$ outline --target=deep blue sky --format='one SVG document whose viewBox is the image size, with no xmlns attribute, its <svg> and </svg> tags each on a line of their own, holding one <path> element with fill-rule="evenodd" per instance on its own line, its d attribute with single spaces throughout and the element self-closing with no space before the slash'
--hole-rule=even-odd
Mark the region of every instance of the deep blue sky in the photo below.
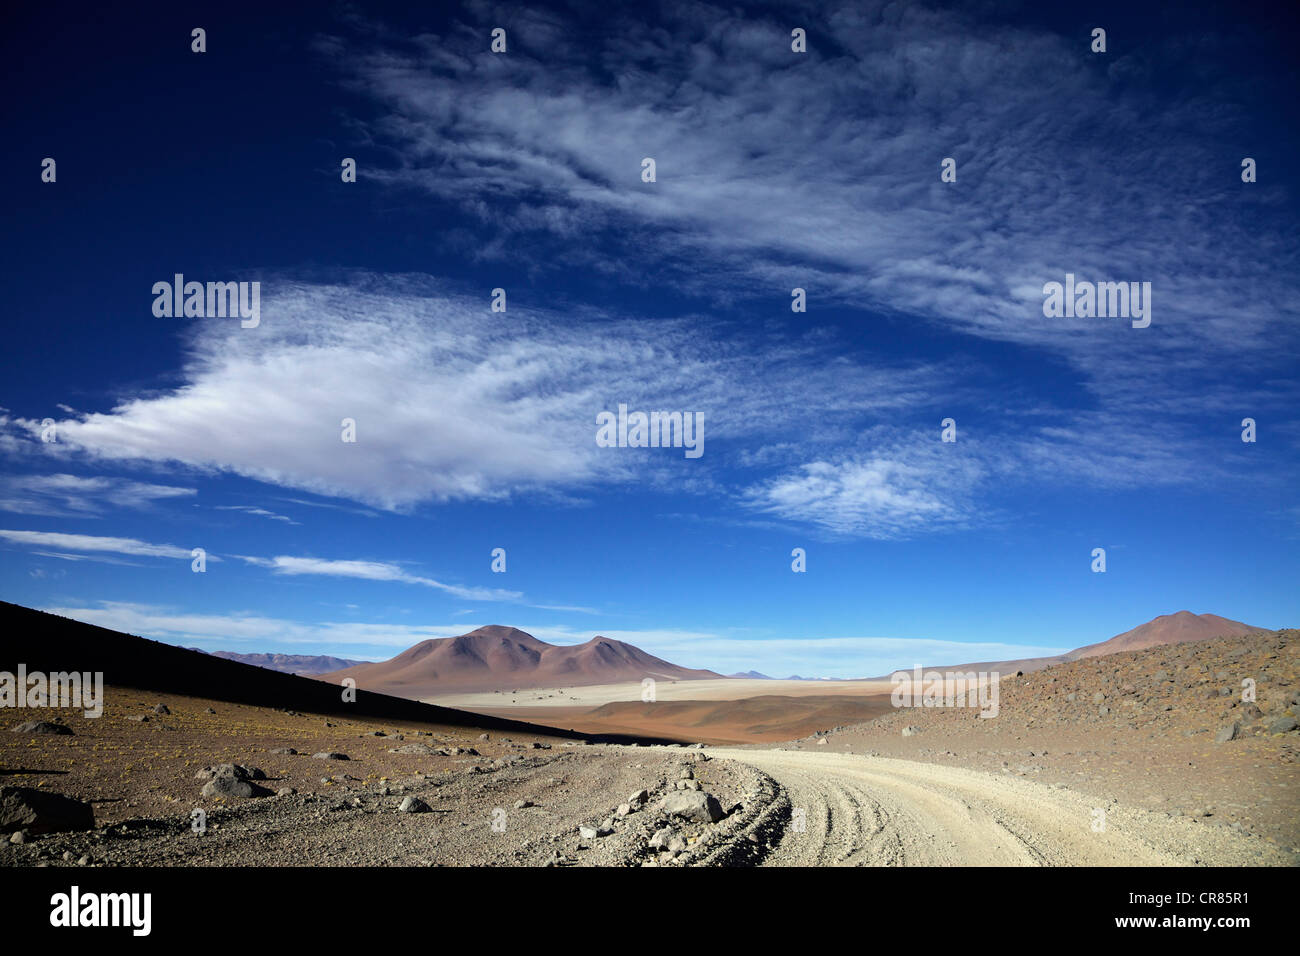
<svg viewBox="0 0 1300 956">
<path fill-rule="evenodd" d="M 853 677 L 913 663 L 1008 657 L 1083 645 L 1184 607 L 1274 628 L 1300 622 L 1297 381 L 1294 35 L 1268 5 L 1014 7 L 673 5 L 612 15 L 605 5 L 557 8 L 472 5 L 413 13 L 398 6 L 224 5 L 104 11 L 56 5 L 10 14 L 0 44 L 6 66 L 3 253 L 9 278 L 0 410 L 0 591 L 6 599 L 191 646 L 384 658 L 417 640 L 504 622 L 563 643 L 606 633 L 686 665 Z M 261 281 L 263 323 L 154 317 L 151 286 L 178 271 L 195 280 Z M 1153 323 L 1043 317 L 1041 286 L 1069 272 L 1094 281 L 1151 281 Z M 705 453 L 595 446 L 595 413 L 618 406 L 704 413 Z M 509 31 L 506 55 L 486 52 L 494 25 Z M 808 30 L 808 54 L 789 51 L 793 26 Z M 357 444 L 339 441 L 341 418 L 358 419 Z M 203 575 L 189 570 L 194 546 L 214 557 Z M 341 158 L 357 158 L 359 182 L 340 182 Z M 192 27 L 207 29 L 208 53 L 190 53 Z M 789 311 L 793 287 L 808 289 L 808 313 Z M 940 420 L 957 419 L 958 443 L 940 443 Z M 1241 442 L 1241 418 L 1257 419 L 1259 442 Z M 940 183 L 940 161 L 957 159 L 958 182 Z M 507 573 L 490 572 L 492 548 L 507 548 Z M 793 547 L 808 550 L 808 573 L 790 571 Z M 39 181 L 43 157 L 57 159 L 58 182 Z M 507 289 L 507 313 L 487 309 L 494 287 Z M 1259 182 L 1241 183 L 1244 156 L 1258 161 Z M 641 182 L 642 157 L 657 159 L 658 182 Z M 38 440 L 44 418 L 58 421 L 58 443 Z M 1089 570 L 1094 547 L 1107 549 L 1106 574 Z M 1107 53 L 1088 50 L 1096 26 L 1107 30 Z"/>
</svg>

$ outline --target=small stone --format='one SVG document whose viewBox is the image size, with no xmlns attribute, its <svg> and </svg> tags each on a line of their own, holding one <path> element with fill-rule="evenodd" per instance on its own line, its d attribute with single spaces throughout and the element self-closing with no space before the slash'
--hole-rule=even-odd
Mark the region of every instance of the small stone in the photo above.
<svg viewBox="0 0 1300 956">
<path fill-rule="evenodd" d="M 1234 721 L 1221 727 L 1216 733 L 1214 738 L 1216 743 L 1224 743 L 1232 741 L 1238 738 L 1240 733 L 1240 724 Z"/>
</svg>

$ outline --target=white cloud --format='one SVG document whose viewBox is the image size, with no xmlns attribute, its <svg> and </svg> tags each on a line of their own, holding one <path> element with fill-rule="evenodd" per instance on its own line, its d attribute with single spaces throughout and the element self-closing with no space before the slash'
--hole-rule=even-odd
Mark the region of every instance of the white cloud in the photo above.
<svg viewBox="0 0 1300 956">
<path fill-rule="evenodd" d="M 393 563 L 358 560 L 339 560 L 286 556 L 267 558 L 239 556 L 244 561 L 257 566 L 267 568 L 278 574 L 289 575 L 316 575 L 355 578 L 374 581 L 389 581 L 420 585 L 432 588 L 462 599 L 486 601 L 519 601 L 524 596 L 519 592 L 498 589 L 470 588 L 446 584 L 431 578 L 412 574 Z"/>
<path fill-rule="evenodd" d="M 300 524 L 289 517 L 256 506 L 240 505 L 230 505 L 228 506 L 215 506 L 215 510 L 236 511 L 273 520 L 281 521 L 293 525 Z"/>
<path fill-rule="evenodd" d="M 1144 47 L 1142 58 L 1109 54 L 1110 71 L 1099 70 L 1078 36 L 980 21 L 973 13 L 880 1 L 805 9 L 810 53 L 790 54 L 789 23 L 760 9 L 683 5 L 625 12 L 616 28 L 590 36 L 557 14 L 519 20 L 509 63 L 470 51 L 467 37 L 368 33 L 364 45 L 330 44 L 331 54 L 351 64 L 346 82 L 378 103 L 383 113 L 365 125 L 401 161 L 368 175 L 391 186 L 423 190 L 482 219 L 475 248 L 514 258 L 534 252 L 537 267 L 584 265 L 633 284 L 652 280 L 722 302 L 776 302 L 795 285 L 809 289 L 811 323 L 826 304 L 853 308 L 888 337 L 914 323 L 1004 343 L 1078 393 L 1068 405 L 1098 410 L 1068 423 L 1080 442 L 1111 451 L 1136 407 L 1159 419 L 1162 438 L 1099 463 L 1078 478 L 1165 482 L 1214 457 L 1203 417 L 1224 418 L 1244 406 L 1287 415 L 1299 397 L 1292 368 L 1300 340 L 1300 316 L 1290 280 L 1300 266 L 1285 186 L 1242 189 L 1234 168 L 1223 166 L 1220 145 L 1241 139 L 1252 118 L 1216 82 L 1169 97 L 1159 82 L 1163 57 L 1185 65 L 1187 44 L 1204 40 L 1172 32 Z M 1094 280 L 1151 281 L 1154 325 L 1143 331 L 1114 320 L 1047 320 L 1042 315 L 1042 285 L 1067 273 Z M 1016 436 L 1042 444 L 1033 459 L 1058 475 L 1091 455 L 1062 434 Z M 658 183 L 641 183 L 639 162 L 648 155 L 658 162 Z M 957 159 L 958 183 L 939 182 L 940 160 Z"/>
<path fill-rule="evenodd" d="M 197 489 L 142 482 L 118 477 L 100 476 L 86 477 L 59 473 L 52 474 L 0 475 L 0 509 L 22 514 L 54 516 L 98 517 L 108 506 L 143 509 L 162 501 L 195 496 Z"/>
<path fill-rule="evenodd" d="M 66 533 L 12 530 L 0 530 L 0 539 L 22 545 L 78 552 L 104 552 L 134 556 L 191 559 L 191 549 L 167 544 L 154 544 L 131 538 L 87 535 Z M 209 555 L 207 561 L 219 561 L 217 557 Z"/>
<path fill-rule="evenodd" d="M 59 422 L 60 445 L 43 447 L 47 453 L 149 465 L 172 462 L 399 510 L 430 501 L 503 498 L 516 493 L 555 495 L 636 481 L 716 491 L 713 461 L 726 465 L 749 444 L 795 431 L 799 447 L 832 441 L 860 417 L 906 407 L 924 399 L 946 376 L 944 367 L 845 361 L 825 340 L 797 343 L 775 333 L 738 340 L 700 318 L 646 322 L 580 313 L 556 313 L 511 306 L 508 323 L 492 319 L 485 301 L 451 295 L 426 280 L 386 277 L 382 292 L 373 276 L 348 286 L 316 287 L 285 281 L 264 286 L 261 324 L 255 332 L 213 323 L 196 325 L 183 386 L 171 393 L 124 400 L 114 410 Z M 675 449 L 603 449 L 595 445 L 596 415 L 622 403 L 634 410 L 681 410 L 705 415 L 705 459 L 687 460 Z M 356 443 L 341 442 L 340 422 L 347 417 L 356 421 Z M 40 422 L 16 418 L 13 424 L 35 439 Z"/>
</svg>

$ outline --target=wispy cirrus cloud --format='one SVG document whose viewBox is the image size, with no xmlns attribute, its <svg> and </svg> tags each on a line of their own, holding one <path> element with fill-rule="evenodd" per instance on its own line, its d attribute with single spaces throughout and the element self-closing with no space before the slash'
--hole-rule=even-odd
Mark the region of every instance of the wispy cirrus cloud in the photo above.
<svg viewBox="0 0 1300 956">
<path fill-rule="evenodd" d="M 142 557 L 172 558 L 191 560 L 191 549 L 168 544 L 155 544 L 132 538 L 107 536 L 98 536 L 57 532 L 14 530 L 0 530 L 0 540 L 34 548 L 93 553 L 108 553 Z M 207 561 L 220 561 L 216 556 L 208 556 Z"/>
<path fill-rule="evenodd" d="M 64 473 L 49 474 L 0 475 L 0 510 L 29 515 L 97 517 L 114 508 L 144 509 L 160 502 L 193 497 L 198 491 L 194 488 L 157 484 L 110 476 L 81 476 Z"/>
<path fill-rule="evenodd" d="M 509 16 L 515 46 L 509 58 L 481 55 L 479 33 L 408 38 L 377 31 L 363 43 L 328 42 L 327 49 L 348 64 L 345 82 L 380 105 L 369 131 L 401 156 L 401 165 L 368 173 L 383 184 L 422 190 L 460 206 L 503 235 L 568 238 L 599 233 L 610 241 L 579 246 L 611 273 L 643 276 L 647 244 L 658 252 L 656 278 L 716 296 L 756 282 L 774 296 L 798 284 L 814 296 L 893 316 L 913 316 L 973 335 L 1051 349 L 1112 390 L 1149 354 L 1164 358 L 1165 369 L 1147 369 L 1141 389 L 1212 360 L 1206 348 L 1257 353 L 1284 340 L 1294 347 L 1296 307 L 1281 272 L 1252 252 L 1263 228 L 1271 251 L 1294 265 L 1298 250 L 1277 245 L 1288 225 L 1283 186 L 1259 184 L 1249 193 L 1216 150 L 1218 139 L 1242 132 L 1247 110 L 1222 83 L 1164 100 L 1150 91 L 1162 57 L 1186 58 L 1177 33 L 1135 56 L 1093 57 L 1080 37 L 987 22 L 951 9 L 880 2 L 805 6 L 794 18 L 808 29 L 809 53 L 791 54 L 788 16 L 695 3 L 625 13 L 595 37 L 558 15 L 495 7 L 490 17 Z M 1068 271 L 1095 277 L 1146 279 L 1157 287 L 1158 324 L 1179 334 L 1135 337 L 1114 325 L 1048 323 L 1041 316 L 1042 285 Z M 534 246 L 542 260 L 575 253 L 573 242 Z M 951 155 L 958 163 L 958 182 L 939 182 L 939 161 Z M 657 159 L 658 182 L 640 182 L 642 157 Z"/>
<path fill-rule="evenodd" d="M 269 558 L 238 556 L 241 560 L 258 567 L 266 568 L 277 574 L 293 576 L 306 575 L 353 578 L 362 580 L 398 582 L 432 588 L 462 599 L 485 601 L 520 601 L 523 596 L 520 592 L 498 589 L 465 587 L 443 583 L 435 579 L 410 573 L 396 564 L 374 561 L 321 559 L 308 557 L 278 556 Z"/>
<path fill-rule="evenodd" d="M 300 524 L 291 518 L 260 507 L 248 505 L 228 505 L 226 506 L 215 506 L 215 510 L 228 511 L 234 511 L 278 521 L 293 525 Z"/>
<path fill-rule="evenodd" d="M 394 582 L 431 588 L 460 599 L 477 601 L 526 603 L 522 592 L 496 588 L 469 587 L 446 583 L 430 577 L 412 573 L 396 563 L 379 561 L 288 556 L 267 557 L 236 555 L 238 559 L 249 565 L 287 576 L 317 576 L 347 578 L 378 582 Z M 31 548 L 35 554 L 67 560 L 108 560 L 103 555 L 112 554 L 138 557 L 179 558 L 190 560 L 192 550 L 167 544 L 156 544 L 132 538 L 40 531 L 0 530 L 0 540 Z M 543 610 L 595 613 L 591 608 L 548 605 L 530 605 Z M 221 562 L 220 556 L 207 554 L 206 561 Z"/>
</svg>

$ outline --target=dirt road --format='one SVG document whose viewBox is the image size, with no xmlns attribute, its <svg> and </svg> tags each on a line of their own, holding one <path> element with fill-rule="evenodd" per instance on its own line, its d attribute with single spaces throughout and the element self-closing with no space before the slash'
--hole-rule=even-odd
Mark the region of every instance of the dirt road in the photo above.
<svg viewBox="0 0 1300 956">
<path fill-rule="evenodd" d="M 763 864 L 776 866 L 865 865 L 921 866 L 928 865 L 1123 865 L 1156 866 L 1215 865 L 1292 865 L 1289 854 L 1260 839 L 1223 826 L 1111 804 L 1099 807 L 1072 791 L 985 772 L 879 757 L 850 754 L 710 748 L 712 757 L 749 763 L 776 781 L 790 802 L 791 820 Z M 1104 818 L 1104 830 L 1093 829 Z"/>
</svg>

